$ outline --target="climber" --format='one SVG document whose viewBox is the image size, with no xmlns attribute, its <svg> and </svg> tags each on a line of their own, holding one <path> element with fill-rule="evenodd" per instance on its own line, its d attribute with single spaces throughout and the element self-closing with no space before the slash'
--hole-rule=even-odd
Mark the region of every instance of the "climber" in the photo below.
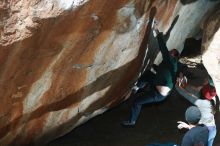
<svg viewBox="0 0 220 146">
<path fill-rule="evenodd" d="M 134 126 L 141 110 L 142 105 L 145 104 L 155 103 L 163 101 L 170 93 L 175 83 L 178 65 L 179 53 L 176 49 L 171 49 L 173 50 L 169 51 L 165 44 L 162 37 L 162 34 L 158 31 L 156 23 L 153 26 L 153 31 L 154 37 L 157 37 L 159 48 L 162 54 L 163 60 L 157 67 L 155 76 L 152 83 L 149 85 L 149 90 L 138 93 L 133 96 L 135 96 L 135 100 L 132 106 L 131 112 L 131 116 L 129 120 L 123 122 L 122 125 L 125 126 Z"/>
</svg>

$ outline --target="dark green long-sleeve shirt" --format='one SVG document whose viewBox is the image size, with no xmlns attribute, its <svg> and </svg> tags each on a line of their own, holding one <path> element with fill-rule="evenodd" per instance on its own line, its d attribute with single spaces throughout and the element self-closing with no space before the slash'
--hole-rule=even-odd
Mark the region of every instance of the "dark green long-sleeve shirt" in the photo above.
<svg viewBox="0 0 220 146">
<path fill-rule="evenodd" d="M 157 39 L 159 44 L 159 48 L 162 54 L 163 60 L 159 65 L 158 67 L 156 76 L 154 80 L 154 84 L 157 86 L 157 85 L 162 86 L 166 86 L 170 88 L 171 89 L 173 88 L 175 81 L 177 71 L 178 67 L 178 60 L 174 57 L 170 55 L 167 47 L 163 40 L 161 33 L 160 32 L 157 36 Z"/>
</svg>

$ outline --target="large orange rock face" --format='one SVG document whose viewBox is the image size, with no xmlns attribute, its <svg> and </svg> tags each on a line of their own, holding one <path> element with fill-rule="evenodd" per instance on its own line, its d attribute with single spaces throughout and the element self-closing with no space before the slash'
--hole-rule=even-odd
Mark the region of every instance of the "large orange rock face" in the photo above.
<svg viewBox="0 0 220 146">
<path fill-rule="evenodd" d="M 167 37 L 169 48 L 176 47 L 180 50 L 186 37 L 195 33 L 191 29 L 187 30 L 181 27 L 186 25 L 190 28 L 198 27 L 209 9 L 213 8 L 214 2 L 196 2 L 184 5 L 180 2 L 173 0 L 156 1 L 152 0 L 81 0 L 34 0 L 30 1 L 22 0 L 15 0 L 11 1 L 5 0 L 0 2 L 0 104 L 0 145 L 26 145 L 33 144 L 38 145 L 47 142 L 68 132 L 80 124 L 103 112 L 124 100 L 129 91 L 132 84 L 138 76 L 144 56 L 145 49 L 148 53 L 155 52 L 155 48 L 146 47 L 150 44 L 150 26 L 151 18 L 155 17 L 158 21 L 160 30 L 171 34 Z M 189 24 L 182 22 L 187 13 L 192 7 L 204 12 L 193 16 L 192 23 Z M 152 61 L 156 58 L 148 54 L 147 59 Z M 169 27 L 173 24 L 174 20 L 176 24 L 170 32 Z M 174 42 L 172 38 L 179 38 Z M 178 41 L 181 45 L 177 46 Z"/>
</svg>

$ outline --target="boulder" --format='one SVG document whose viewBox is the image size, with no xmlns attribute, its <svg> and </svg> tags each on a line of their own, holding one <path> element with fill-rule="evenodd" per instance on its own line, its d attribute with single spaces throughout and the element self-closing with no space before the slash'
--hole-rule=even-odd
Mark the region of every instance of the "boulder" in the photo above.
<svg viewBox="0 0 220 146">
<path fill-rule="evenodd" d="M 117 105 L 128 97 L 131 88 L 143 69 L 153 63 L 157 63 L 163 59 L 158 54 L 159 50 L 151 33 L 151 25 L 153 18 L 157 21 L 160 29 L 163 33 L 169 49 L 176 48 L 181 51 L 185 39 L 198 33 L 200 25 L 207 16 L 209 11 L 216 5 L 216 2 L 204 0 L 198 1 L 187 1 L 165 0 L 161 1 L 147 0 L 44 0 L 12 0 L 14 1 L 2 0 L 0 4 L 0 102 L 0 145 L 41 145 L 67 133 L 79 125 Z M 216 37 L 212 42 L 218 43 Z M 215 36 L 217 36 L 219 31 L 217 31 Z M 215 18 L 219 18 L 216 14 Z"/>
</svg>

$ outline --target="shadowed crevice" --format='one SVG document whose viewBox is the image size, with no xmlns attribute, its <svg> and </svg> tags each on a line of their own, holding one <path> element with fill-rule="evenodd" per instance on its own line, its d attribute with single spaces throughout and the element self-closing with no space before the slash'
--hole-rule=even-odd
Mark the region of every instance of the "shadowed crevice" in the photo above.
<svg viewBox="0 0 220 146">
<path fill-rule="evenodd" d="M 185 5 L 196 2 L 198 0 L 180 0 L 180 2 L 184 5 Z"/>
</svg>

